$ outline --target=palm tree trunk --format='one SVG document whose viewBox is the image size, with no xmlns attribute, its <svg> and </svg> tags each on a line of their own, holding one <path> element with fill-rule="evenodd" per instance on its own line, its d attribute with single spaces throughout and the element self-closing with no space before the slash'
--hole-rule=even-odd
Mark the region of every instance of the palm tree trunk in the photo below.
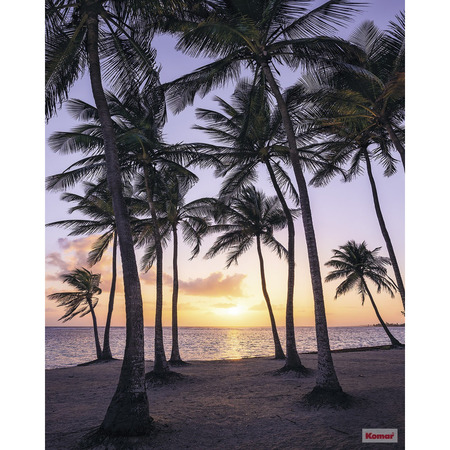
<svg viewBox="0 0 450 450">
<path fill-rule="evenodd" d="M 98 334 L 98 330 L 96 317 L 92 303 L 91 298 L 88 296 L 86 300 L 89 306 L 90 312 L 92 317 L 93 323 L 94 334 L 95 342 L 96 349 L 97 359 L 101 359 L 101 348 Z"/>
<path fill-rule="evenodd" d="M 173 237 L 173 281 L 172 304 L 172 347 L 171 356 L 169 362 L 175 364 L 181 364 L 182 361 L 179 350 L 178 329 L 178 317 L 177 313 L 178 295 L 179 288 L 178 271 L 178 240 L 177 227 L 175 222 L 172 227 Z"/>
<path fill-rule="evenodd" d="M 373 175 L 369 154 L 366 147 L 364 150 L 364 154 L 366 161 L 367 171 L 371 187 L 375 209 L 382 234 L 385 241 L 386 245 L 393 269 L 396 279 L 398 289 L 400 294 L 404 310 L 405 308 L 405 291 L 403 282 L 399 267 L 389 233 L 387 229 L 381 209 L 376 184 Z"/>
<path fill-rule="evenodd" d="M 398 152 L 399 152 L 404 170 L 405 170 L 405 149 L 390 123 L 384 120 L 382 123 L 384 127 L 388 133 L 391 140 Z"/>
<path fill-rule="evenodd" d="M 403 346 L 391 333 L 390 331 L 381 317 L 381 316 L 375 303 L 371 293 L 368 288 L 366 284 L 364 278 L 363 280 L 363 284 L 366 291 L 370 299 L 372 305 L 374 309 L 376 315 L 379 321 L 389 338 L 393 346 Z"/>
<path fill-rule="evenodd" d="M 261 67 L 276 99 L 288 140 L 290 157 L 298 187 L 302 217 L 309 262 L 315 310 L 315 323 L 318 354 L 318 369 L 316 381 L 316 391 L 341 392 L 342 390 L 335 371 L 329 341 L 319 260 L 312 216 L 306 182 L 302 170 L 298 153 L 295 134 L 286 103 L 281 93 L 278 85 L 267 62 L 263 59 Z"/>
<path fill-rule="evenodd" d="M 116 283 L 117 273 L 117 234 L 114 230 L 113 246 L 112 265 L 112 276 L 109 299 L 107 317 L 105 325 L 103 347 L 101 358 L 103 360 L 108 360 L 112 359 L 112 354 L 110 346 L 110 332 L 111 322 L 114 305 Z"/>
<path fill-rule="evenodd" d="M 154 348 L 155 354 L 153 372 L 158 374 L 162 374 L 169 370 L 165 354 L 163 338 L 162 316 L 163 302 L 163 254 L 161 242 L 161 237 L 158 224 L 157 215 L 153 199 L 153 190 L 149 182 L 149 174 L 148 165 L 144 162 L 144 173 L 146 193 L 153 223 L 155 244 L 156 260 L 156 300 L 155 323 L 155 339 Z"/>
<path fill-rule="evenodd" d="M 272 168 L 269 160 L 266 160 L 265 162 L 270 178 L 281 204 L 287 220 L 288 232 L 288 282 L 287 291 L 286 314 L 286 358 L 285 369 L 300 369 L 304 367 L 301 362 L 296 346 L 294 321 L 293 302 L 295 282 L 295 229 L 292 215 L 289 209 Z"/>
<path fill-rule="evenodd" d="M 260 237 L 256 235 L 257 248 L 258 256 L 259 256 L 261 280 L 263 295 L 265 299 L 269 313 L 271 325 L 275 348 L 275 359 L 285 359 L 285 355 L 282 348 L 278 334 L 276 326 L 275 318 L 273 312 L 269 295 L 267 291 L 264 264 L 261 246 Z"/>
<path fill-rule="evenodd" d="M 125 295 L 126 319 L 126 341 L 123 361 L 117 388 L 101 425 L 101 429 L 107 434 L 126 435 L 137 435 L 149 432 L 152 420 L 150 416 L 145 381 L 143 306 L 139 279 L 128 213 L 122 194 L 122 181 L 113 125 L 105 95 L 103 90 L 98 49 L 98 18 L 95 10 L 90 10 L 87 22 L 87 49 L 90 78 L 93 95 L 98 112 L 104 141 L 107 182 L 111 193 L 121 254 Z"/>
</svg>

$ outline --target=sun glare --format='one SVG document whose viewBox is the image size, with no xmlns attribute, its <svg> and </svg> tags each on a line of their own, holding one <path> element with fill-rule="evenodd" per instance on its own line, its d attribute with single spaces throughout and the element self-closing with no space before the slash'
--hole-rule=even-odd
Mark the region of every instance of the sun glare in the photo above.
<svg viewBox="0 0 450 450">
<path fill-rule="evenodd" d="M 243 308 L 240 306 L 237 306 L 229 308 L 227 312 L 231 315 L 234 316 L 240 315 L 243 311 Z"/>
</svg>

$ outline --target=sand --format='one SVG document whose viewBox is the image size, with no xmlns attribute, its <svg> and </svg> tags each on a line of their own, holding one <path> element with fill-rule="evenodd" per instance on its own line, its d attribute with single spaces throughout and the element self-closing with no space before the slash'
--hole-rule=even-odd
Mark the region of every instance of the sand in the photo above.
<svg viewBox="0 0 450 450">
<path fill-rule="evenodd" d="M 293 373 L 274 376 L 273 372 L 282 366 L 281 362 L 267 358 L 220 361 L 196 361 L 187 366 L 175 368 L 186 378 L 173 384 L 148 387 L 150 411 L 158 430 L 154 436 L 123 441 L 121 448 L 195 449 L 352 449 L 367 448 L 368 444 L 361 444 L 362 428 L 398 428 L 399 444 L 369 444 L 369 448 L 404 448 L 404 349 L 333 353 L 335 366 L 343 390 L 358 400 L 349 409 L 313 408 L 306 406 L 301 398 L 314 388 L 315 376 L 300 379 Z M 46 449 L 75 449 L 81 437 L 101 423 L 116 386 L 122 361 L 46 371 Z M 310 368 L 316 368 L 317 354 L 301 354 L 303 364 Z M 153 366 L 149 361 L 148 370 Z"/>
</svg>

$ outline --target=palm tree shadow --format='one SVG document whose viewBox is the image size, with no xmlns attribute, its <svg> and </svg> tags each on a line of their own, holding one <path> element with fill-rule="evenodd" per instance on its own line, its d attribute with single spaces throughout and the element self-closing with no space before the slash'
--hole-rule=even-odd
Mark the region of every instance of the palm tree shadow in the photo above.
<svg viewBox="0 0 450 450">
<path fill-rule="evenodd" d="M 314 375 L 316 371 L 312 369 L 310 369 L 302 365 L 298 367 L 296 366 L 292 367 L 286 365 L 281 368 L 274 371 L 268 372 L 274 376 L 279 376 L 287 374 L 293 374 L 300 378 L 304 378 L 313 376 Z"/>
<path fill-rule="evenodd" d="M 90 361 L 78 364 L 77 363 L 77 367 L 89 366 L 92 365 L 108 363 L 114 361 L 119 361 L 119 359 L 117 358 L 111 358 L 105 359 L 101 358 L 103 359 L 97 359 Z"/>
<path fill-rule="evenodd" d="M 169 360 L 168 362 L 170 366 L 175 367 L 182 367 L 191 365 L 191 364 L 182 360 L 176 361 L 171 361 Z"/>
<path fill-rule="evenodd" d="M 152 371 L 145 373 L 145 383 L 147 388 L 167 385 L 176 383 L 177 382 L 185 380 L 187 376 L 170 370 L 161 371 L 163 372 L 157 371 L 158 372 Z"/>
<path fill-rule="evenodd" d="M 348 394 L 341 390 L 328 389 L 317 386 L 310 392 L 302 397 L 301 404 L 309 408 L 321 408 L 326 407 L 336 409 L 348 409 L 353 407 L 362 405 L 365 401 L 364 399 L 352 396 L 353 395 Z"/>
</svg>

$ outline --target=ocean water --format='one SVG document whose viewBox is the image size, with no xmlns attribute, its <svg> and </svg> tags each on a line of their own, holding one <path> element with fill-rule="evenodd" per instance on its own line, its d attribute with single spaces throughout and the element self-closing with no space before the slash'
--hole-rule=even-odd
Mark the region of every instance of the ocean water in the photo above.
<svg viewBox="0 0 450 450">
<path fill-rule="evenodd" d="M 273 356 L 274 350 L 271 329 L 267 327 L 253 328 L 233 328 L 179 327 L 179 342 L 181 358 L 185 360 L 202 360 L 235 359 L 253 357 L 266 357 Z M 96 358 L 93 329 L 89 327 L 46 327 L 45 339 L 46 369 L 67 367 L 90 361 Z M 340 349 L 391 344 L 382 327 L 330 327 L 329 332 L 330 344 L 332 349 Z M 296 327 L 296 338 L 297 348 L 300 353 L 316 350 L 315 328 L 311 327 Z M 125 327 L 112 327 L 110 333 L 110 345 L 114 357 L 122 358 L 125 344 Z M 154 327 L 145 327 L 145 359 L 153 360 Z M 164 341 L 166 356 L 169 360 L 171 349 L 171 327 L 164 327 Z M 405 342 L 404 327 L 393 327 L 389 329 L 400 342 Z M 278 330 L 283 349 L 285 340 L 285 329 L 281 326 Z M 102 343 L 104 328 L 99 326 L 99 336 Z"/>
</svg>

